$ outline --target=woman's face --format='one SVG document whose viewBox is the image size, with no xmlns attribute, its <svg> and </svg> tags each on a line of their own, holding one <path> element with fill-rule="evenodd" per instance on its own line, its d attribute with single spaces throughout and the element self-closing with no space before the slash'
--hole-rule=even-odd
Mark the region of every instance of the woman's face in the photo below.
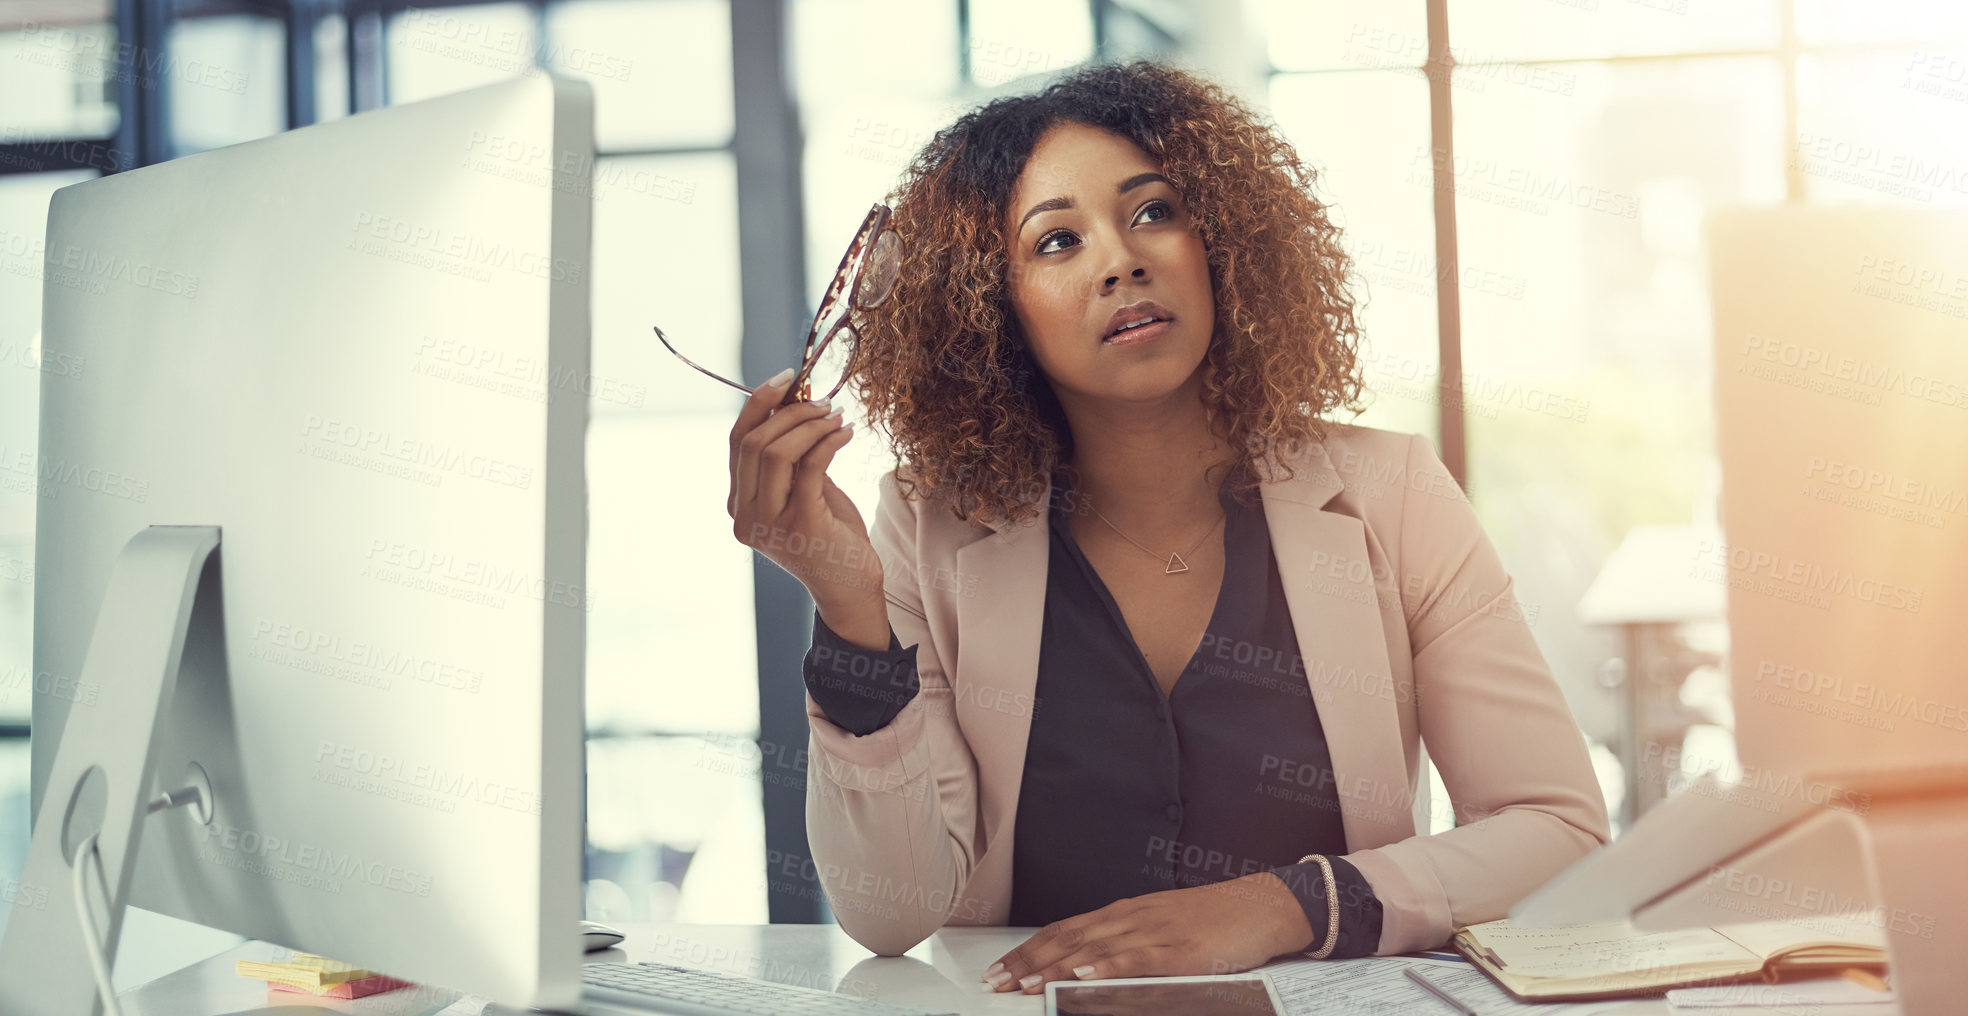
<svg viewBox="0 0 1968 1016">
<path fill-rule="evenodd" d="M 1014 309 L 1035 358 L 1066 406 L 1087 400 L 1154 401 L 1178 389 L 1197 371 L 1211 339 L 1215 317 L 1205 248 L 1176 189 L 1160 175 L 1160 165 L 1124 136 L 1083 124 L 1065 123 L 1050 129 L 1035 147 L 1012 193 L 1005 233 L 1008 239 L 1008 284 Z M 1122 327 L 1144 319 L 1154 320 L 1143 327 Z"/>
</svg>

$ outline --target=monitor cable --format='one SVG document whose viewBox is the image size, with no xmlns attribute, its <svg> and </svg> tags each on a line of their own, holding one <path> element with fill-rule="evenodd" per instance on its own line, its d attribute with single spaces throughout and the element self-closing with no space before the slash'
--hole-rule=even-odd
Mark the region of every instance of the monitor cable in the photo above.
<svg viewBox="0 0 1968 1016">
<path fill-rule="evenodd" d="M 87 953 L 105 1016 L 123 1016 L 111 980 L 105 949 L 88 896 L 85 869 L 93 865 L 103 897 L 107 902 L 110 896 L 104 866 L 98 846 L 99 833 L 91 833 L 78 847 L 71 866 L 76 910 L 86 941 Z"/>
</svg>

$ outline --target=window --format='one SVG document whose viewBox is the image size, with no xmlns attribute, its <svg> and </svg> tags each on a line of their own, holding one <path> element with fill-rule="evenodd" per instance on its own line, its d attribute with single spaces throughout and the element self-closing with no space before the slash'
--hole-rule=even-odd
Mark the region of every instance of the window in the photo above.
<svg viewBox="0 0 1968 1016">
<path fill-rule="evenodd" d="M 0 127 L 0 145 L 31 138 L 101 138 L 116 130 L 118 121 L 114 90 L 116 36 L 104 10 L 92 21 L 86 15 L 75 19 L 0 21 L 0 94 L 7 95 L 5 122 Z M 19 172 L 20 168 L 0 166 L 0 172 Z"/>
<path fill-rule="evenodd" d="M 1369 407 L 1356 423 L 1437 436 L 1439 355 L 1436 337 L 1436 287 L 1443 277 L 1434 254 L 1434 221 L 1428 185 L 1428 87 L 1417 71 L 1375 70 L 1339 73 L 1280 74 L 1271 81 L 1271 112 L 1303 161 L 1319 172 L 1318 190 L 1352 260 L 1357 322 L 1363 338 L 1359 352 Z"/>
<path fill-rule="evenodd" d="M 1094 24 L 1089 4 L 1058 3 L 1054 0 L 969 0 L 967 55 L 972 81 L 987 88 L 1030 75 L 1051 73 L 1076 66 L 1094 56 Z"/>
<path fill-rule="evenodd" d="M 240 13 L 173 19 L 166 36 L 167 57 L 157 73 L 162 74 L 176 154 L 191 154 L 275 134 L 285 128 L 284 27 L 278 19 L 261 15 Z"/>
<path fill-rule="evenodd" d="M 520 75 L 535 67 L 534 56 L 539 44 L 534 13 L 520 2 L 438 7 L 412 7 L 389 18 L 386 34 L 388 98 L 391 104 L 399 104 L 488 84 Z"/>
<path fill-rule="evenodd" d="M 1527 620 L 1589 737 L 1618 743 L 1623 711 L 1595 680 L 1604 661 L 1623 652 L 1612 629 L 1581 624 L 1574 609 L 1609 555 L 1635 525 L 1704 523 L 1714 518 L 1707 277 L 1701 230 L 1706 215 L 1718 206 L 1783 200 L 1782 71 L 1773 57 L 1732 57 L 1681 61 L 1479 66 L 1457 73 L 1454 165 L 1438 165 L 1438 186 L 1455 186 L 1464 289 L 1462 411 L 1467 426 L 1470 497 L 1512 575 Z"/>
<path fill-rule="evenodd" d="M 1968 45 L 1929 48 L 1919 44 L 1903 49 L 1809 54 L 1798 60 L 1798 127 L 1786 154 L 1793 171 L 1801 175 L 1806 196 L 1813 201 L 1942 208 L 1968 207 Z"/>
<path fill-rule="evenodd" d="M 1727 3 L 1705 3 L 1700 0 L 1450 0 L 1449 11 L 1450 38 L 1458 63 L 1485 64 L 1506 61 L 1565 60 L 1774 49 L 1779 39 L 1779 4 L 1785 0 L 1731 0 Z"/>
<path fill-rule="evenodd" d="M 886 200 L 912 159 L 939 129 L 960 114 L 960 27 L 956 5 L 883 0 L 801 0 L 791 8 L 790 29 L 801 122 L 806 141 L 802 161 L 805 220 L 805 305 L 809 321 L 842 255 L 872 203 Z M 848 388 L 836 400 L 846 404 L 843 416 L 857 423 L 856 437 L 836 456 L 829 475 L 855 502 L 865 519 L 872 521 L 878 500 L 878 481 L 893 465 L 893 458 L 866 425 L 866 412 Z M 899 65 L 859 57 L 872 49 L 901 58 Z"/>
<path fill-rule="evenodd" d="M 726 0 L 672 0 L 655 4 L 605 0 L 571 0 L 548 7 L 545 64 L 559 72 L 587 79 L 595 88 L 597 145 L 602 152 L 663 148 L 722 147 L 730 143 L 733 119 L 730 18 Z"/>
<path fill-rule="evenodd" d="M 506 6 L 466 9 L 489 20 L 472 34 L 488 39 L 525 38 L 527 58 L 594 86 L 598 158 L 593 172 L 595 272 L 591 281 L 594 388 L 588 446 L 589 584 L 596 601 L 588 621 L 588 912 L 597 919 L 748 922 L 767 919 L 757 663 L 750 551 L 734 540 L 721 495 L 728 470 L 728 431 L 742 395 L 690 370 L 661 348 L 650 327 L 656 325 L 693 359 L 729 377 L 739 375 L 738 187 L 731 145 L 733 119 L 730 13 L 724 0 L 677 0 L 657 4 L 572 0 L 548 6 L 540 31 L 512 24 Z"/>
<path fill-rule="evenodd" d="M 599 919 L 746 921 L 766 920 L 757 677 L 750 550 L 733 540 L 721 493 L 727 485 L 729 429 L 743 395 L 689 370 L 661 348 L 650 329 L 655 324 L 693 359 L 729 377 L 738 375 L 737 193 L 731 156 L 718 153 L 602 158 L 597 169 L 593 303 L 595 396 L 588 445 L 590 507 L 589 584 L 596 598 L 588 630 L 590 913 Z"/>
<path fill-rule="evenodd" d="M 314 33 L 313 58 L 315 62 L 315 122 L 322 122 L 346 115 L 350 107 L 350 85 L 347 55 L 347 20 L 339 14 L 322 16 L 315 26 Z"/>
</svg>

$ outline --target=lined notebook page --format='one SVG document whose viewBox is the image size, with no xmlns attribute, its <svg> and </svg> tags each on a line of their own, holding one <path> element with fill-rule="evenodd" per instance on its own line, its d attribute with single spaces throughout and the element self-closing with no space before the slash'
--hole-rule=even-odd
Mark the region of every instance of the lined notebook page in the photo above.
<svg viewBox="0 0 1968 1016">
<path fill-rule="evenodd" d="M 1709 928 L 1640 934 L 1626 920 L 1539 928 L 1518 927 L 1505 921 L 1474 926 L 1468 931 L 1500 960 L 1506 972 L 1540 977 L 1587 978 L 1617 972 L 1703 964 L 1760 965 L 1760 956 Z"/>
<path fill-rule="evenodd" d="M 1770 956 L 1783 950 L 1805 944 L 1829 942 L 1885 950 L 1888 944 L 1883 930 L 1867 919 L 1864 911 L 1853 914 L 1823 917 L 1797 922 L 1764 922 L 1718 925 L 1715 930 L 1759 955 Z"/>
</svg>

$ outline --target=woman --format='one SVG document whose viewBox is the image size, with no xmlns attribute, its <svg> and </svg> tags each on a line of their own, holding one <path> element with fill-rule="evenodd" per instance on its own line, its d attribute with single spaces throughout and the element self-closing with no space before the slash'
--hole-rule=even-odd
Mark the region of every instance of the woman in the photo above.
<svg viewBox="0 0 1968 1016">
<path fill-rule="evenodd" d="M 1141 62 L 1083 70 L 1034 95 L 995 100 L 936 134 L 889 200 L 908 251 L 889 301 L 856 317 L 861 340 L 851 382 L 898 452 L 870 529 L 825 471 L 852 433 L 825 404 L 777 405 L 789 374 L 759 390 L 733 425 L 729 508 L 737 536 L 801 579 L 816 601 L 814 644 L 804 664 L 811 726 L 807 819 L 814 860 L 842 928 L 878 954 L 900 954 L 947 923 L 1045 926 L 981 974 L 999 991 L 1039 992 L 1048 979 L 1229 972 L 1299 951 L 1325 958 L 1440 947 L 1458 927 L 1490 919 L 1608 837 L 1607 818 L 1581 736 L 1513 600 L 1510 577 L 1426 439 L 1319 419 L 1358 406 L 1357 332 L 1338 235 L 1292 148 L 1221 89 L 1173 69 Z M 1412 809 L 1424 738 L 1456 806 L 1457 828 L 1429 836 Z"/>
</svg>

